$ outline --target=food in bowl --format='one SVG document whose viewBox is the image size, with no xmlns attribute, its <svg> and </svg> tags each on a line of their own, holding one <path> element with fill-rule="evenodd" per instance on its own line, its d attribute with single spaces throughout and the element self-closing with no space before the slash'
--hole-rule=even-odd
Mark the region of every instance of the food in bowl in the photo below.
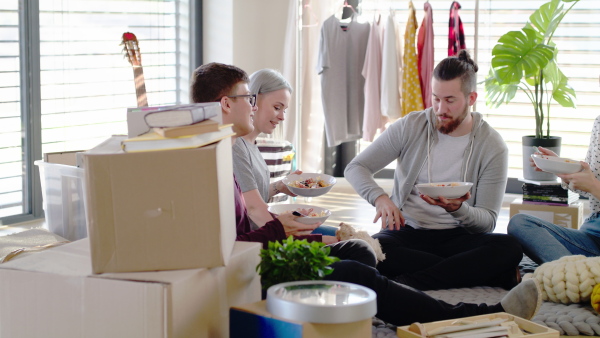
<svg viewBox="0 0 600 338">
<path fill-rule="evenodd" d="M 430 183 L 416 184 L 417 189 L 423 194 L 431 197 L 436 199 L 442 197 L 450 199 L 462 197 L 470 190 L 474 183 L 468 182 L 434 182 Z"/>
<path fill-rule="evenodd" d="M 291 174 L 282 179 L 283 182 L 293 194 L 305 197 L 315 197 L 320 196 L 330 191 L 331 189 L 336 183 L 335 177 L 326 174 L 316 173 L 304 173 L 300 174 Z"/>
<path fill-rule="evenodd" d="M 327 187 L 331 185 L 319 177 L 315 178 L 311 177 L 303 180 L 299 180 L 295 181 L 289 183 L 289 187 L 290 186 L 298 188 L 304 188 L 313 189 L 318 188 Z"/>
<path fill-rule="evenodd" d="M 327 209 L 319 207 L 309 205 L 299 204 L 277 204 L 269 206 L 268 211 L 275 215 L 279 215 L 293 213 L 297 213 L 301 215 L 295 219 L 297 221 L 304 224 L 313 224 L 319 222 L 323 222 L 331 215 L 331 211 Z"/>
<path fill-rule="evenodd" d="M 539 154 L 531 154 L 532 157 L 537 167 L 546 172 L 557 174 L 569 174 L 581 171 L 583 167 L 581 165 L 580 161 L 574 160 L 572 159 L 554 156 L 550 156 Z"/>
</svg>

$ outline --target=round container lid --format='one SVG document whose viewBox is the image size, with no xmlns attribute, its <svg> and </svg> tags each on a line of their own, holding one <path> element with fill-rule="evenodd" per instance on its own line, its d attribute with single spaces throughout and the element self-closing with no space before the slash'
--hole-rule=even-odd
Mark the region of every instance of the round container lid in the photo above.
<svg viewBox="0 0 600 338">
<path fill-rule="evenodd" d="M 286 319 L 316 323 L 326 323 L 330 324 L 354 322 L 373 317 L 377 311 L 375 292 L 368 288 L 352 283 L 332 281 L 298 281 L 296 282 L 283 283 L 272 286 L 267 290 L 267 310 L 272 314 Z"/>
</svg>

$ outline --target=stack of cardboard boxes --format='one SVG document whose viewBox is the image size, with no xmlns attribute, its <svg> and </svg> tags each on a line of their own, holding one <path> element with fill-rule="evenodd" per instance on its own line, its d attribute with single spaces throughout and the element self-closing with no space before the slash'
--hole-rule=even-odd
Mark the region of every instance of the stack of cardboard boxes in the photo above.
<svg viewBox="0 0 600 338">
<path fill-rule="evenodd" d="M 0 265 L 0 337 L 229 337 L 229 310 L 231 306 L 260 301 L 260 279 L 255 269 L 259 262 L 260 243 L 235 242 L 236 237 L 231 146 L 231 137 L 218 142 L 201 148 L 133 153 L 115 153 L 91 154 L 84 156 L 84 180 L 89 237 L 11 261 Z"/>
</svg>

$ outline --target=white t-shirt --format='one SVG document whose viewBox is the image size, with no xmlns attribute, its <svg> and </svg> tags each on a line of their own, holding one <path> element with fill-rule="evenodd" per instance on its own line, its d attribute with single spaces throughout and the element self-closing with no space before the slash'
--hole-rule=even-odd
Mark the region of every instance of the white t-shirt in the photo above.
<svg viewBox="0 0 600 338">
<path fill-rule="evenodd" d="M 329 147 L 335 146 L 348 141 L 359 140 L 362 135 L 362 126 L 364 106 L 364 78 L 361 73 L 364 63 L 370 28 L 368 23 L 360 23 L 353 19 L 347 26 L 346 30 L 342 29 L 340 21 L 334 15 L 324 21 L 321 31 L 317 72 L 321 75 L 322 99 L 324 111 L 327 142 Z"/>
<path fill-rule="evenodd" d="M 431 180 L 429 180 L 427 166 L 426 162 L 420 172 L 417 180 L 417 184 L 423 183 L 446 182 L 461 182 L 465 179 L 461 175 L 461 167 L 465 150 L 469 142 L 470 134 L 458 137 L 453 137 L 437 131 L 438 141 L 431 151 L 429 157 L 431 172 Z M 406 222 L 415 228 L 440 229 L 448 229 L 456 227 L 459 223 L 452 215 L 439 206 L 431 205 L 421 199 L 417 188 L 413 187 L 412 191 L 403 207 L 402 212 L 405 218 Z"/>
</svg>

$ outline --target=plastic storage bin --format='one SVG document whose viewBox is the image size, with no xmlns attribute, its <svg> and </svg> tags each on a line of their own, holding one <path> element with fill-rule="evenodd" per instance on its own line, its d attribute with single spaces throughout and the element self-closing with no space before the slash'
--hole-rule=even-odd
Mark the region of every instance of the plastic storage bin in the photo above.
<svg viewBox="0 0 600 338">
<path fill-rule="evenodd" d="M 87 237 L 87 229 L 85 196 L 86 190 L 85 186 L 84 169 L 72 166 L 60 164 L 50 163 L 39 160 L 33 163 L 39 167 L 43 200 L 43 206 L 45 213 L 46 223 L 48 230 L 68 240 L 73 241 Z"/>
</svg>

